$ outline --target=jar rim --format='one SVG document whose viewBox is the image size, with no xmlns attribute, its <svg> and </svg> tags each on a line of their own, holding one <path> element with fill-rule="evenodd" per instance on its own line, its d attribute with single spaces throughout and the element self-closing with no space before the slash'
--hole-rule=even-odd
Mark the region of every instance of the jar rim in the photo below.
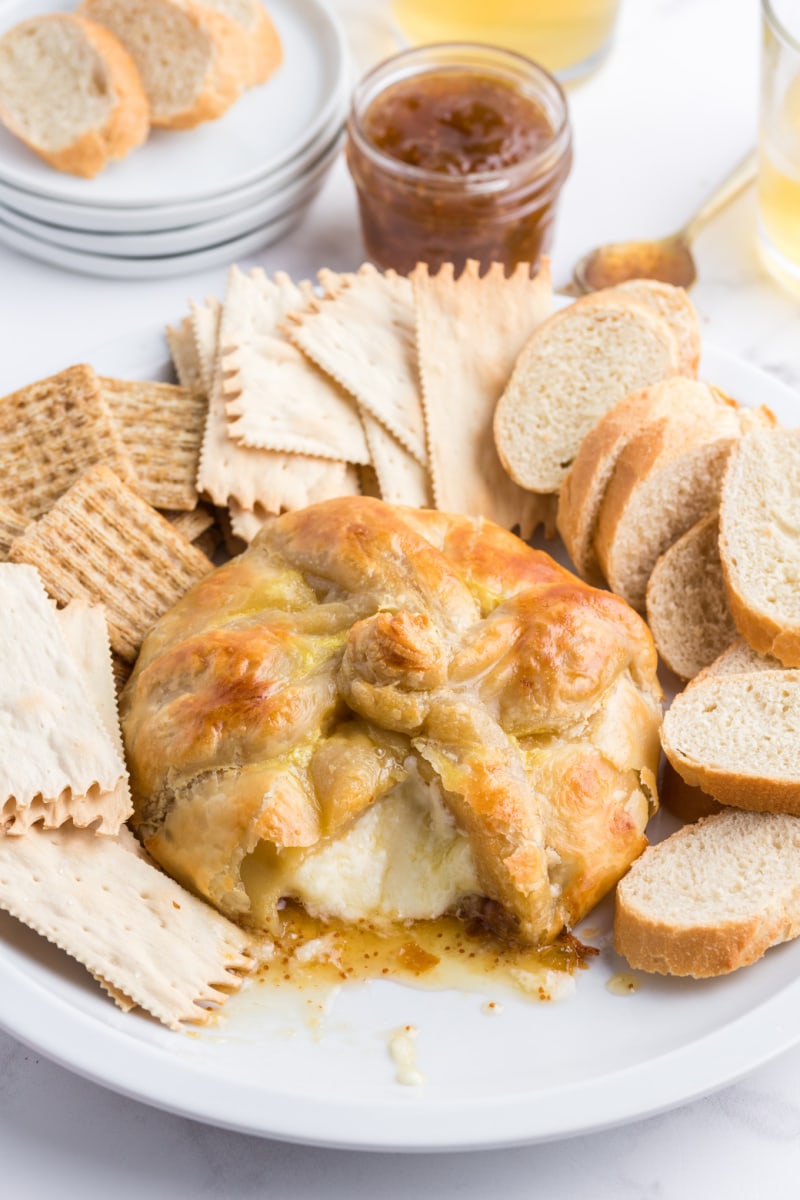
<svg viewBox="0 0 800 1200">
<path fill-rule="evenodd" d="M 404 50 L 373 67 L 359 82 L 353 92 L 347 126 L 349 135 L 360 151 L 393 176 L 409 183 L 442 190 L 469 188 L 473 191 L 491 193 L 505 190 L 534 173 L 550 171 L 571 148 L 571 130 L 566 95 L 558 80 L 540 64 L 516 51 L 477 42 L 440 42 Z M 545 146 L 515 164 L 452 176 L 403 162 L 384 152 L 366 134 L 362 120 L 374 100 L 390 86 L 409 78 L 442 70 L 468 71 L 477 69 L 527 85 L 527 94 L 533 99 L 546 102 L 545 112 L 552 125 L 552 137 Z"/>
</svg>

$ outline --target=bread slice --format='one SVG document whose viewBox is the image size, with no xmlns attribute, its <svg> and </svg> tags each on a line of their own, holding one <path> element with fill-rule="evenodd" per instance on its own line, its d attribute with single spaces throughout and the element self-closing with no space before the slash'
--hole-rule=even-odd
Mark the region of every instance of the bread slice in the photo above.
<svg viewBox="0 0 800 1200">
<path fill-rule="evenodd" d="M 787 666 L 800 666 L 800 429 L 753 430 L 736 448 L 725 475 L 720 506 L 720 552 L 730 608 L 739 631 L 756 650 L 776 657 Z"/>
<path fill-rule="evenodd" d="M 200 0 L 202 6 L 227 15 L 241 27 L 247 38 L 249 67 L 247 86 L 261 85 L 275 72 L 282 62 L 282 46 L 277 30 L 260 0 Z"/>
<path fill-rule="evenodd" d="M 672 416 L 695 420 L 711 414 L 721 407 L 731 407 L 733 402 L 716 389 L 683 376 L 676 376 L 624 397 L 600 419 L 583 440 L 573 463 L 563 481 L 558 498 L 557 526 L 575 567 L 584 578 L 596 583 L 602 582 L 602 574 L 594 552 L 594 537 L 598 516 L 606 490 L 622 450 L 635 435 L 648 425 L 662 418 Z"/>
<path fill-rule="evenodd" d="M 109 161 L 118 160 L 145 141 L 149 130 L 148 102 L 131 55 L 104 29 L 73 14 L 57 13 L 24 20 L 0 38 L 0 120 L 53 168 L 89 179 L 99 173 Z"/>
<path fill-rule="evenodd" d="M 613 290 L 650 308 L 667 322 L 672 330 L 678 344 L 680 374 L 689 377 L 696 377 L 701 353 L 701 337 L 696 311 L 685 289 L 654 280 L 642 279 L 626 281 L 616 286 Z"/>
<path fill-rule="evenodd" d="M 656 973 L 704 978 L 722 975 L 757 961 L 770 947 L 800 935 L 800 818 L 782 814 L 748 813 L 728 810 L 684 828 L 644 852 L 617 887 L 614 929 L 614 946 L 634 968 Z"/>
<path fill-rule="evenodd" d="M 741 434 L 741 421 L 736 406 L 721 405 L 692 421 L 677 415 L 649 424 L 626 444 L 618 458 L 599 511 L 594 543 L 596 556 L 610 587 L 639 611 L 644 611 L 647 583 L 659 557 L 676 540 L 718 504 L 722 477 L 730 451 Z"/>
<path fill-rule="evenodd" d="M 494 419 L 494 437 L 499 457 L 513 480 L 526 489 L 541 493 L 558 492 L 585 436 L 602 415 L 627 394 L 678 373 L 679 354 L 674 336 L 665 321 L 638 303 L 607 295 L 587 297 L 553 315 L 535 331 L 518 357 L 509 382 L 498 403 Z"/>
<path fill-rule="evenodd" d="M 646 597 L 647 620 L 660 656 L 669 669 L 684 679 L 691 679 L 717 659 L 736 637 L 736 628 L 727 603 L 719 551 L 719 516 L 714 512 L 703 518 L 693 526 L 657 560 L 647 586 Z"/>
<path fill-rule="evenodd" d="M 246 37 L 240 25 L 228 15 L 191 0 L 83 0 L 78 12 L 102 25 L 117 37 L 134 59 L 150 104 L 150 119 L 153 126 L 175 129 L 186 129 L 221 116 L 239 96 L 248 83 L 251 71 L 250 54 Z"/>
<path fill-rule="evenodd" d="M 670 762 L 687 783 L 698 786 L 725 804 L 746 809 L 800 813 L 800 670 L 790 668 L 709 675 L 691 684 L 674 699 L 662 723 L 662 745 Z"/>
<path fill-rule="evenodd" d="M 699 683 L 704 679 L 710 676 L 747 673 L 759 671 L 785 669 L 779 661 L 771 656 L 759 654 L 741 637 L 735 639 L 717 659 L 697 675 L 689 686 Z"/>
</svg>

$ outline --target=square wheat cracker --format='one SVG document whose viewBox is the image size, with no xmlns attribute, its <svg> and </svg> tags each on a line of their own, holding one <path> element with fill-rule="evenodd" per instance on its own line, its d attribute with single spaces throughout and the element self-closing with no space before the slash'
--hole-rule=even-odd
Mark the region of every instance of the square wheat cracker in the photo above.
<svg viewBox="0 0 800 1200">
<path fill-rule="evenodd" d="M 0 399 L 0 501 L 30 520 L 49 510 L 54 502 L 93 464 L 105 463 L 134 488 L 138 484 L 131 459 L 126 451 L 95 372 L 87 365 L 77 365 L 51 377 L 32 384 Z"/>
<path fill-rule="evenodd" d="M 42 820 L 51 828 L 71 818 L 76 824 L 85 825 L 99 820 L 102 831 L 113 834 L 132 811 L 121 747 L 114 744 L 87 689 L 85 676 L 74 659 L 55 610 L 32 566 L 0 564 L 0 608 L 4 614 L 0 630 L 0 720 L 2 751 L 0 794 L 4 821 L 11 821 L 11 833 L 24 833 L 34 821 Z"/>
<path fill-rule="evenodd" d="M 155 508 L 191 511 L 197 503 L 196 479 L 208 403 L 202 394 L 171 384 L 122 380 L 100 377 L 101 386 L 136 472 L 138 492 Z"/>
<path fill-rule="evenodd" d="M 126 843 L 67 826 L 55 831 L 31 830 L 23 839 L 0 837 L 0 906 L 83 964 L 124 1009 L 133 1001 L 173 1030 L 207 1021 L 212 1012 L 207 1005 L 221 1006 L 256 964 L 248 935 L 128 848 Z"/>
<path fill-rule="evenodd" d="M 192 585 L 213 569 L 211 562 L 160 515 L 105 466 L 92 467 L 47 513 L 12 544 L 10 558 L 16 562 L 26 562 L 37 567 L 48 591 L 61 605 L 79 597 L 104 604 L 112 649 L 127 660 L 134 661 L 145 634 L 166 610 L 174 605 Z"/>
<path fill-rule="evenodd" d="M 549 265 L 546 259 L 536 276 L 531 278 L 529 265 L 521 263 L 507 279 L 501 264 L 494 263 L 482 278 L 475 261 L 469 261 L 457 280 L 452 264 L 446 264 L 432 277 L 426 264 L 418 264 L 411 275 L 416 306 L 417 344 L 434 497 L 437 509 L 485 517 L 508 529 L 518 524 L 524 539 L 550 514 L 551 502 L 526 491 L 512 481 L 501 464 L 494 445 L 493 420 L 495 407 L 508 381 L 516 359 L 531 334 L 551 312 L 552 300 Z"/>
<path fill-rule="evenodd" d="M 6 562 L 12 541 L 22 533 L 28 524 L 28 520 L 4 504 L 0 504 L 0 560 Z"/>
</svg>

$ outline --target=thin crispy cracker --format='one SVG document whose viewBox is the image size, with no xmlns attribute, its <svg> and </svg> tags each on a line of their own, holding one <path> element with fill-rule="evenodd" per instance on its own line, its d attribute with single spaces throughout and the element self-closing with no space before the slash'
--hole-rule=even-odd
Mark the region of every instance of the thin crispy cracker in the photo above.
<svg viewBox="0 0 800 1200">
<path fill-rule="evenodd" d="M 200 504 L 191 511 L 181 512 L 166 511 L 162 513 L 179 532 L 190 542 L 194 542 L 204 534 L 216 526 L 215 514 L 207 506 Z"/>
<path fill-rule="evenodd" d="M 210 296 L 202 303 L 192 302 L 191 307 L 191 318 L 197 366 L 202 382 L 202 389 L 206 396 L 210 396 L 216 365 L 219 329 L 222 311 L 222 305 L 216 297 Z"/>
<path fill-rule="evenodd" d="M 196 479 L 207 409 L 207 399 L 199 392 L 163 383 L 127 381 L 101 377 L 101 386 L 136 472 L 138 491 L 153 507 L 189 511 L 197 505 Z"/>
<path fill-rule="evenodd" d="M 23 517 L 5 504 L 0 504 L 0 561 L 6 561 L 12 541 L 23 532 L 28 523 L 27 519 Z"/>
<path fill-rule="evenodd" d="M 93 464 L 102 462 L 112 467 L 119 477 L 136 487 L 136 474 L 94 371 L 89 366 L 78 365 L 0 399 L 0 501 L 30 520 L 49 510 L 54 502 Z"/>
<path fill-rule="evenodd" d="M 85 678 L 71 651 L 39 576 L 31 566 L 0 564 L 0 695 L 0 721 L 3 733 L 0 797 L 3 821 L 14 834 L 25 833 L 36 820 L 54 828 L 70 818 L 79 826 L 98 821 L 103 832 L 115 833 L 132 811 L 123 757 L 105 727 L 87 688 Z"/>
<path fill-rule="evenodd" d="M 32 830 L 22 839 L 0 838 L 0 906 L 82 963 L 116 1000 L 119 993 L 126 1008 L 133 1001 L 173 1030 L 207 1021 L 212 1012 L 208 1005 L 219 1006 L 241 985 L 242 979 L 257 963 L 251 952 L 251 939 L 242 931 L 118 841 L 67 826 L 55 831 Z"/>
<path fill-rule="evenodd" d="M 407 278 L 390 271 L 383 274 L 370 264 L 364 264 L 357 273 L 341 276 L 338 288 L 332 284 L 329 273 L 323 274 L 327 294 L 289 316 L 286 333 L 297 346 L 354 397 L 376 419 L 425 467 L 427 460 L 424 423 L 417 368 L 413 287 Z"/>
<path fill-rule="evenodd" d="M 188 316 L 183 318 L 178 327 L 167 326 L 165 332 L 176 375 L 181 386 L 207 394 L 195 344 L 192 317 Z"/>
<path fill-rule="evenodd" d="M 209 407 L 197 481 L 198 489 L 208 495 L 216 505 L 227 505 L 233 499 L 240 510 L 255 513 L 261 510 L 264 516 L 306 506 L 314 501 L 347 494 L 358 494 L 358 484 L 354 466 L 298 454 L 288 454 L 242 446 L 230 438 L 222 384 L 219 354 L 215 376 L 209 399 Z M 223 339 L 226 327 L 226 315 L 223 307 L 219 337 Z M 256 309 L 249 319 L 256 323 L 260 318 Z M 240 325 L 241 313 L 235 312 L 236 320 Z"/>
<path fill-rule="evenodd" d="M 105 466 L 92 467 L 46 514 L 11 545 L 11 560 L 37 566 L 48 591 L 61 605 L 79 597 L 105 605 L 112 648 L 125 659 L 133 662 L 145 633 L 193 584 L 213 569 L 210 561 Z"/>
<path fill-rule="evenodd" d="M 428 471 L 371 413 L 364 410 L 362 416 L 373 467 L 381 498 L 390 503 L 407 505 L 415 507 L 429 507 L 432 503 L 430 477 Z"/>
<path fill-rule="evenodd" d="M 520 488 L 506 473 L 495 450 L 492 427 L 494 410 L 511 373 L 515 360 L 533 331 L 550 314 L 552 298 L 548 261 L 532 279 L 528 265 L 521 263 L 507 280 L 500 264 L 495 264 L 480 278 L 477 263 L 470 260 L 458 280 L 450 263 L 431 276 L 426 264 L 419 264 L 412 273 L 417 319 L 417 343 L 434 499 L 439 509 L 485 517 L 508 529 L 518 525 L 526 538 L 543 518 L 540 498 Z"/>
<path fill-rule="evenodd" d="M 87 692 L 108 734 L 121 757 L 124 753 L 118 711 L 110 645 L 104 608 L 82 599 L 76 599 L 55 613 L 58 625 L 83 679 Z"/>
<path fill-rule="evenodd" d="M 352 398 L 292 344 L 279 328 L 289 312 L 314 302 L 310 284 L 297 286 L 286 274 L 278 273 L 272 281 L 260 272 L 253 279 L 234 269 L 230 276 L 220 337 L 222 359 L 223 389 L 230 436 L 247 446 L 365 464 L 370 458 L 358 410 Z"/>
</svg>

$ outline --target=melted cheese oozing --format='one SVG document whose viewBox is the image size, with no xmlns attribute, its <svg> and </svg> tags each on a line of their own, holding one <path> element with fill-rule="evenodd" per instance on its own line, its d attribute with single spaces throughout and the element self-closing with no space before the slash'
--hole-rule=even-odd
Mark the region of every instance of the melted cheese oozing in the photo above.
<svg viewBox="0 0 800 1200">
<path fill-rule="evenodd" d="M 427 784 L 414 774 L 374 804 L 342 837 L 324 844 L 282 871 L 281 894 L 299 900 L 312 916 L 335 917 L 347 922 L 420 920 L 438 917 L 467 895 L 482 893 L 468 837 L 457 827 L 435 784 Z"/>
</svg>

